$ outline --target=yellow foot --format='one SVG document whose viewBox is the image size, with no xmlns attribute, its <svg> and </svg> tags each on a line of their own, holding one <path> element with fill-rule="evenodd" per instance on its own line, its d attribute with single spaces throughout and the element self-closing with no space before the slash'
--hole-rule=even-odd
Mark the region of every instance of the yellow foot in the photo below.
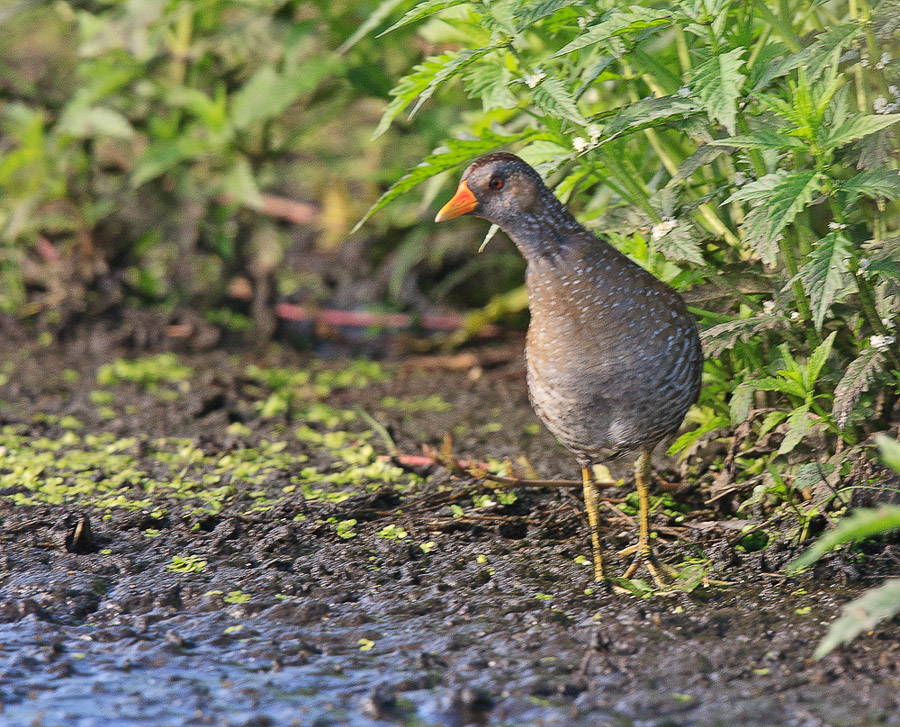
<svg viewBox="0 0 900 727">
<path fill-rule="evenodd" d="M 677 574 L 674 570 L 664 565 L 657 562 L 655 557 L 652 552 L 647 553 L 640 553 L 637 555 L 623 575 L 624 579 L 632 579 L 642 566 L 645 568 L 650 575 L 656 587 L 661 590 L 669 590 L 671 587 Z"/>
</svg>

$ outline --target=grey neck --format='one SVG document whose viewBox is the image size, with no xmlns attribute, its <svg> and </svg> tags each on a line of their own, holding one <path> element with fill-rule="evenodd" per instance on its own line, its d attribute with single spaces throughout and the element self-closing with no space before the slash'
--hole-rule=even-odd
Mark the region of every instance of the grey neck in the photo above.
<svg viewBox="0 0 900 727">
<path fill-rule="evenodd" d="M 540 204 L 535 206 L 540 210 L 539 214 L 531 211 L 521 212 L 511 219 L 503 220 L 500 225 L 513 241 L 525 259 L 529 261 L 540 258 L 556 257 L 572 246 L 581 243 L 586 233 L 584 229 L 549 189 L 545 188 L 541 191 Z"/>
</svg>

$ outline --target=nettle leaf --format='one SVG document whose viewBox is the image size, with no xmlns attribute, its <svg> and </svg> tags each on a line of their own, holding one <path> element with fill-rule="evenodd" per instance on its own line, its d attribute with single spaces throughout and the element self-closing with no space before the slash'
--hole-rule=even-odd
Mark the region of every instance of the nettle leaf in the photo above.
<svg viewBox="0 0 900 727">
<path fill-rule="evenodd" d="M 517 31 L 521 31 L 541 19 L 553 15 L 561 9 L 568 8 L 582 7 L 586 5 L 586 2 L 574 2 L 571 0 L 537 0 L 527 4 L 516 13 L 516 27 Z"/>
<path fill-rule="evenodd" d="M 823 146 L 827 149 L 838 149 L 856 140 L 880 131 L 900 121 L 900 114 L 872 114 L 874 115 L 857 116 L 849 118 L 843 123 L 830 129 L 823 142 Z"/>
<path fill-rule="evenodd" d="M 827 462 L 810 462 L 800 466 L 793 483 L 793 487 L 798 490 L 802 490 L 808 487 L 813 487 L 821 482 L 827 482 L 827 478 L 835 472 L 836 468 L 835 464 Z"/>
<path fill-rule="evenodd" d="M 711 58 L 695 70 L 692 86 L 695 94 L 711 119 L 720 122 L 733 137 L 735 133 L 736 103 L 746 76 L 741 72 L 745 47 L 739 47 Z"/>
<path fill-rule="evenodd" d="M 745 382 L 757 390 L 766 391 L 773 391 L 787 394 L 799 397 L 805 397 L 806 393 L 805 389 L 801 383 L 792 379 L 771 377 L 766 377 Z"/>
<path fill-rule="evenodd" d="M 468 0 L 427 0 L 424 2 L 420 3 L 410 10 L 398 21 L 376 36 L 376 39 L 405 26 L 424 18 L 435 14 L 445 9 L 463 4 L 467 4 Z"/>
<path fill-rule="evenodd" d="M 719 146 L 726 146 L 747 149 L 790 150 L 805 151 L 808 147 L 801 139 L 795 136 L 780 134 L 767 130 L 760 130 L 749 134 L 714 140 L 711 144 Z"/>
<path fill-rule="evenodd" d="M 704 264 L 701 241 L 696 229 L 688 219 L 682 218 L 676 222 L 675 226 L 664 235 L 658 238 L 654 238 L 653 246 L 669 260 L 676 261 L 687 261 L 700 265 Z"/>
<path fill-rule="evenodd" d="M 355 232 L 376 212 L 392 201 L 421 183 L 443 172 L 453 168 L 475 157 L 502 146 L 538 138 L 549 138 L 545 134 L 532 130 L 506 136 L 484 131 L 480 139 L 468 140 L 451 140 L 423 160 L 421 164 L 412 169 L 388 189 L 354 227 L 351 233 Z"/>
<path fill-rule="evenodd" d="M 432 95 L 439 85 L 474 61 L 495 49 L 491 46 L 477 49 L 468 49 L 458 52 L 452 52 L 430 57 L 414 67 L 412 73 L 402 78 L 389 93 L 393 98 L 386 108 L 373 135 L 373 139 L 379 137 L 388 129 L 395 118 L 417 98 L 417 102 L 410 114 L 410 119 L 428 98 Z"/>
<path fill-rule="evenodd" d="M 836 331 L 830 334 L 824 341 L 818 345 L 807 361 L 803 377 L 807 390 L 812 391 L 821 371 L 829 356 L 836 336 Z"/>
<path fill-rule="evenodd" d="M 750 385 L 745 383 L 738 386 L 732 394 L 729 404 L 729 411 L 732 425 L 737 425 L 745 421 L 749 415 L 754 396 L 754 388 Z"/>
<path fill-rule="evenodd" d="M 410 112 L 409 116 L 410 120 L 421 107 L 433 94 L 436 89 L 444 82 L 473 62 L 496 49 L 494 45 L 481 48 L 462 50 L 455 54 L 446 54 L 450 57 L 435 74 L 420 94 L 416 103 Z"/>
<path fill-rule="evenodd" d="M 607 41 L 615 37 L 638 31 L 667 26 L 672 23 L 672 13 L 667 11 L 634 6 L 625 11 L 615 11 L 599 22 L 586 27 L 582 34 L 555 53 L 553 57 L 557 57 L 569 54 L 588 46 Z"/>
<path fill-rule="evenodd" d="M 861 196 L 877 199 L 883 198 L 891 201 L 900 198 L 900 174 L 897 170 L 882 169 L 863 172 L 852 178 L 838 183 L 838 188 L 847 194 L 846 205 L 851 205 Z"/>
<path fill-rule="evenodd" d="M 848 265 L 852 252 L 852 244 L 841 232 L 835 231 L 818 241 L 809 256 L 807 264 L 800 270 L 799 275 L 804 288 L 809 296 L 815 326 L 817 330 L 821 330 L 826 313 L 838 293 L 843 291 L 849 283 Z"/>
<path fill-rule="evenodd" d="M 844 428 L 854 408 L 863 394 L 870 389 L 884 371 L 886 360 L 885 353 L 873 347 L 865 350 L 849 365 L 834 392 L 834 402 L 832 411 L 835 421 L 839 427 Z"/>
<path fill-rule="evenodd" d="M 817 646 L 813 654 L 814 659 L 819 660 L 841 644 L 849 642 L 861 633 L 872 630 L 878 623 L 891 618 L 900 613 L 900 578 L 890 578 L 878 587 L 867 590 L 859 597 L 844 606 L 843 614 L 831 624 L 826 635 Z"/>
<path fill-rule="evenodd" d="M 780 170 L 743 187 L 732 195 L 726 202 L 737 201 L 749 201 L 761 203 L 745 217 L 744 228 L 746 240 L 759 254 L 766 265 L 775 265 L 778 242 L 784 230 L 811 201 L 821 187 L 822 175 L 813 169 L 790 172 Z"/>
<path fill-rule="evenodd" d="M 771 62 L 754 86 L 754 90 L 759 90 L 769 85 L 772 80 L 786 75 L 797 68 L 803 67 L 810 83 L 816 81 L 828 66 L 834 52 L 838 49 L 842 49 L 851 45 L 856 38 L 862 34 L 864 27 L 861 23 L 852 22 L 833 27 L 817 35 L 811 45 L 784 58 L 777 59 Z"/>
<path fill-rule="evenodd" d="M 588 121 L 582 116 L 577 107 L 574 96 L 566 87 L 561 79 L 553 77 L 548 77 L 543 80 L 532 90 L 532 101 L 536 106 L 554 118 L 563 118 L 583 126 L 587 125 Z"/>
<path fill-rule="evenodd" d="M 761 314 L 756 316 L 730 321 L 713 326 L 700 333 L 706 358 L 713 358 L 727 350 L 733 348 L 738 341 L 746 342 L 762 331 L 785 327 L 785 320 L 782 316 Z"/>
<path fill-rule="evenodd" d="M 681 162 L 676 173 L 670 181 L 669 185 L 684 180 L 690 177 L 699 169 L 712 163 L 715 159 L 724 154 L 728 154 L 732 153 L 728 149 L 708 143 L 701 146 L 693 153 Z"/>
<path fill-rule="evenodd" d="M 702 109 L 694 101 L 675 95 L 660 97 L 647 97 L 620 109 L 608 120 L 603 128 L 602 142 L 607 142 L 625 134 L 645 129 L 663 125 L 674 120 L 680 120 L 701 113 Z"/>
<path fill-rule="evenodd" d="M 863 138 L 854 145 L 854 149 L 859 152 L 858 169 L 882 169 L 886 160 L 893 155 L 893 147 L 892 143 L 893 135 L 891 129 L 886 129 Z"/>
<path fill-rule="evenodd" d="M 469 97 L 480 98 L 485 112 L 498 108 L 512 109 L 518 105 L 518 98 L 508 89 L 512 79 L 512 72 L 501 63 L 487 62 L 479 64 L 468 72 L 464 79 Z"/>
<path fill-rule="evenodd" d="M 810 428 L 811 422 L 808 405 L 803 405 L 793 410 L 788 417 L 788 433 L 784 438 L 778 451 L 779 455 L 787 454 L 794 450 L 804 437 Z"/>
</svg>

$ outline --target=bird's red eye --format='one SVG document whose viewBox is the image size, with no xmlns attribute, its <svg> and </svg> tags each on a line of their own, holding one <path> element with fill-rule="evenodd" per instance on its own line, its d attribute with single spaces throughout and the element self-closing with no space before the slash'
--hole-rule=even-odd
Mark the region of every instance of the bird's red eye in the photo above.
<svg viewBox="0 0 900 727">
<path fill-rule="evenodd" d="M 489 187 L 494 190 L 499 190 L 503 188 L 504 184 L 504 179 L 499 176 L 495 176 L 490 179 L 489 183 Z"/>
</svg>

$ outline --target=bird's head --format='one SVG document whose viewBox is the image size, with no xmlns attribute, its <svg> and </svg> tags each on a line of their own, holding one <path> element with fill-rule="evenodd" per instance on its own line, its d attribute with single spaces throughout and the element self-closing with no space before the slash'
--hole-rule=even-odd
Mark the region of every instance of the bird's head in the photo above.
<svg viewBox="0 0 900 727">
<path fill-rule="evenodd" d="M 483 218 L 507 230 L 524 217 L 530 217 L 538 211 L 546 192 L 550 194 L 538 173 L 524 161 L 515 155 L 503 152 L 490 154 L 479 158 L 466 169 L 455 194 L 439 212 L 435 219 L 438 222 L 469 214 Z"/>
</svg>

